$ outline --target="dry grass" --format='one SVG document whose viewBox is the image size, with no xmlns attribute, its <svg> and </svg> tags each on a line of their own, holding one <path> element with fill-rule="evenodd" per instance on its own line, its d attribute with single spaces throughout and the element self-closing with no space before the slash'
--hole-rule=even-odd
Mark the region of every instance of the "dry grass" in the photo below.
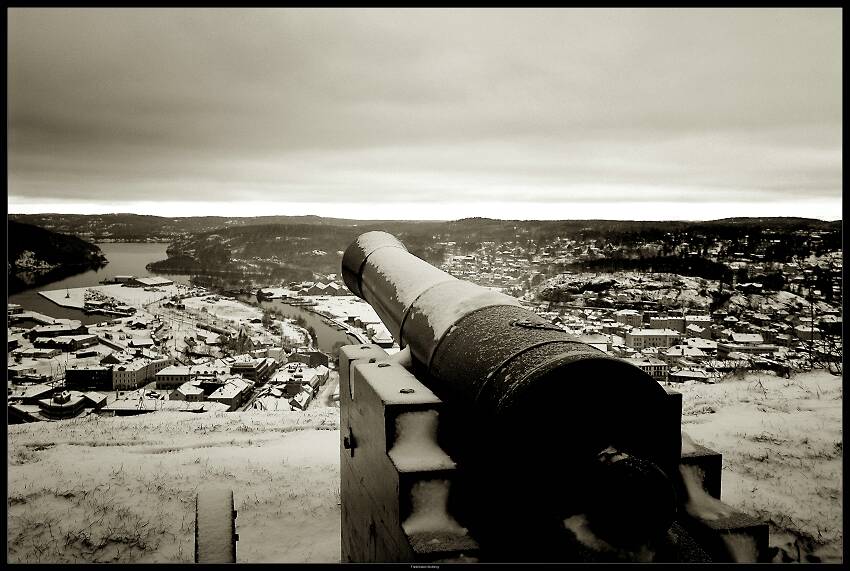
<svg viewBox="0 0 850 571">
<path fill-rule="evenodd" d="M 193 554 L 194 496 L 204 486 L 225 486 L 234 490 L 240 538 L 237 557 L 240 562 L 339 562 L 339 521 L 338 410 L 326 408 L 297 412 L 268 414 L 262 412 L 189 414 L 163 412 L 132 418 L 101 419 L 97 417 L 9 427 L 8 554 L 9 562 L 190 562 Z M 695 441 L 723 453 L 722 500 L 769 523 L 777 561 L 840 561 L 842 545 L 842 477 L 841 377 L 809 372 L 789 380 L 760 374 L 713 385 L 677 386 L 683 394 L 683 430 Z"/>
<path fill-rule="evenodd" d="M 769 523 L 776 561 L 840 561 L 843 542 L 841 494 L 843 445 L 841 419 L 842 379 L 822 370 L 785 379 L 765 374 L 751 374 L 739 380 L 731 380 L 715 385 L 693 385 L 677 387 L 683 394 L 683 430 L 695 441 L 723 453 L 722 496 L 724 501 Z"/>
<path fill-rule="evenodd" d="M 335 408 L 297 413 L 211 413 L 207 414 L 159 413 L 133 418 L 87 418 L 55 423 L 11 426 L 8 510 L 8 561 L 24 563 L 117 562 L 191 562 L 193 557 L 194 498 L 199 488 L 225 485 L 233 490 L 238 513 L 239 562 L 339 561 L 338 418 Z"/>
</svg>

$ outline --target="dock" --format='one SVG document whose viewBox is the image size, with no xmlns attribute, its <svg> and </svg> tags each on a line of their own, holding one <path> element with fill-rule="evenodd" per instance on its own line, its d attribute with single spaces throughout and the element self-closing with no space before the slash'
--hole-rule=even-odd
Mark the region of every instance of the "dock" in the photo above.
<svg viewBox="0 0 850 571">
<path fill-rule="evenodd" d="M 72 288 L 59 290 L 43 291 L 37 293 L 54 303 L 62 307 L 82 310 L 84 307 L 84 294 L 87 288 Z"/>
</svg>

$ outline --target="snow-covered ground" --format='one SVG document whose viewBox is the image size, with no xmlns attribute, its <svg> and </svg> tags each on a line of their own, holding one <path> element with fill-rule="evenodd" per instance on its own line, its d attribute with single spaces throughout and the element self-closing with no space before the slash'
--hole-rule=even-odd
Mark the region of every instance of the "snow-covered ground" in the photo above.
<svg viewBox="0 0 850 571">
<path fill-rule="evenodd" d="M 199 311 L 204 308 L 207 313 L 220 319 L 232 322 L 244 322 L 253 319 L 260 319 L 262 316 L 262 312 L 259 308 L 245 304 L 239 301 L 223 299 L 219 298 L 218 301 L 208 302 L 207 299 L 212 299 L 212 295 L 203 297 L 184 298 L 183 302 L 187 310 Z"/>
<path fill-rule="evenodd" d="M 723 454 L 722 501 L 771 523 L 771 545 L 785 550 L 792 559 L 810 553 L 825 561 L 840 561 L 843 543 L 842 522 L 842 461 L 843 451 L 842 428 L 842 377 L 820 370 L 785 379 L 767 374 L 750 374 L 741 380 L 729 380 L 713 385 L 695 384 L 673 387 L 683 393 L 683 432 L 696 442 Z"/>
<path fill-rule="evenodd" d="M 352 295 L 345 296 L 310 296 L 306 298 L 316 302 L 318 304 L 310 309 L 317 311 L 328 313 L 343 320 L 343 321 L 350 317 L 358 318 L 371 323 L 376 322 L 380 322 L 380 319 L 372 307 L 366 302 Z"/>
<path fill-rule="evenodd" d="M 238 512 L 238 562 L 338 562 L 340 557 L 339 458 L 338 409 L 312 408 L 306 412 L 158 413 L 132 418 L 84 418 L 59 422 L 9 426 L 8 517 L 9 562 L 115 561 L 120 562 L 188 562 L 192 560 L 194 495 L 203 485 L 232 487 Z M 826 562 L 842 560 L 842 379 L 820 370 L 786 379 L 764 374 L 708 385 L 675 385 L 683 394 L 683 431 L 688 437 L 723 454 L 722 495 L 724 502 L 771 523 L 771 544 L 793 559 L 811 554 Z M 330 381 L 323 397 L 332 398 Z"/>
<path fill-rule="evenodd" d="M 811 309 L 809 301 L 799 295 L 786 291 L 779 291 L 763 295 L 754 294 L 746 295 L 738 293 L 732 296 L 729 301 L 729 308 L 751 308 L 760 311 L 771 311 L 786 310 L 791 312 L 810 311 Z M 819 301 L 814 303 L 815 312 L 819 315 L 828 311 L 834 310 L 835 308 L 826 303 Z"/>
<path fill-rule="evenodd" d="M 205 313 L 212 317 L 212 321 L 219 320 L 232 326 L 244 324 L 258 334 L 268 337 L 269 335 L 259 323 L 250 323 L 254 319 L 262 319 L 263 311 L 258 307 L 236 300 L 220 298 L 214 301 L 215 296 L 184 298 L 183 301 L 187 312 L 197 315 L 201 313 Z M 274 322 L 282 329 L 283 336 L 293 345 L 300 346 L 309 342 L 306 330 L 296 325 L 289 319 L 278 320 Z"/>
<path fill-rule="evenodd" d="M 42 375 L 53 376 L 58 374 L 71 366 L 76 365 L 80 367 L 90 365 L 97 365 L 104 356 L 113 352 L 115 349 L 99 344 L 86 349 L 97 351 L 97 355 L 89 357 L 75 357 L 72 353 L 64 352 L 49 359 L 44 359 L 22 358 L 19 362 L 10 360 L 8 365 L 17 365 L 34 369 L 36 373 Z M 31 342 L 26 344 L 31 347 Z"/>
<path fill-rule="evenodd" d="M 338 562 L 340 557 L 339 518 L 339 438 L 337 409 L 328 408 L 303 412 L 258 413 L 188 413 L 166 412 L 126 418 L 102 418 L 95 416 L 60 422 L 9 426 L 8 562 L 192 562 L 194 545 L 194 498 L 199 488 L 227 486 L 234 491 L 239 540 L 237 556 L 239 562 Z"/>
<path fill-rule="evenodd" d="M 62 290 L 39 291 L 41 295 L 62 306 L 79 308 L 83 307 L 85 290 L 90 289 L 95 290 L 135 308 L 140 308 L 155 301 L 176 295 L 184 294 L 191 288 L 181 284 L 155 287 L 155 291 L 148 291 L 142 287 L 128 287 L 118 284 L 112 284 Z"/>
</svg>

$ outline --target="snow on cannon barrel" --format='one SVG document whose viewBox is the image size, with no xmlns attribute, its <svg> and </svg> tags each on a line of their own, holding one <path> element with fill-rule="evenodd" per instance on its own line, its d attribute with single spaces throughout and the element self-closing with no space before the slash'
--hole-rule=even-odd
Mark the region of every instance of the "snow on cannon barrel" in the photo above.
<svg viewBox="0 0 850 571">
<path fill-rule="evenodd" d="M 443 500 L 453 519 L 473 536 L 479 547 L 478 557 L 493 561 L 581 561 L 587 535 L 616 549 L 637 553 L 667 536 L 676 516 L 681 452 L 681 396 L 667 391 L 640 369 L 579 341 L 521 305 L 516 298 L 455 278 L 411 254 L 397 238 L 385 232 L 367 232 L 356 239 L 343 254 L 342 274 L 348 289 L 371 305 L 402 348 L 410 353 L 409 371 L 441 402 L 436 440 L 457 467 L 449 496 Z M 356 458 L 355 443 L 364 437 L 354 432 L 355 413 L 349 418 L 343 409 L 341 420 L 347 450 Z M 356 375 L 366 375 L 368 365 L 352 366 L 349 405 L 357 401 Z M 346 512 L 343 504 L 343 536 Z"/>
</svg>

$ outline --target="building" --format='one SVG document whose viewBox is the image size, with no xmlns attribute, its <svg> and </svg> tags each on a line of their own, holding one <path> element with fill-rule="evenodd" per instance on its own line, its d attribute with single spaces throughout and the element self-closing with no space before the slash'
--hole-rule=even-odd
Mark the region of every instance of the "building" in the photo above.
<svg viewBox="0 0 850 571">
<path fill-rule="evenodd" d="M 133 348 L 146 348 L 148 349 L 154 347 L 155 343 L 152 338 L 148 337 L 141 337 L 139 338 L 133 338 L 129 340 L 128 347 Z"/>
<path fill-rule="evenodd" d="M 264 383 L 273 373 L 277 362 L 271 358 L 266 358 L 250 359 L 238 358 L 240 359 L 230 365 L 229 374 L 238 374 L 249 380 L 259 384 Z"/>
<path fill-rule="evenodd" d="M 41 359 L 48 359 L 57 356 L 62 352 L 57 348 L 38 348 L 34 347 L 32 348 L 20 348 L 12 350 L 12 355 L 15 357 L 19 356 L 24 358 Z"/>
<path fill-rule="evenodd" d="M 156 389 L 175 389 L 187 382 L 191 380 L 192 376 L 191 367 L 183 366 L 168 366 L 155 373 Z"/>
<path fill-rule="evenodd" d="M 71 336 L 88 334 L 88 327 L 82 324 L 78 321 L 70 321 L 72 322 L 39 326 L 31 329 L 24 334 L 28 339 L 32 339 L 48 337 Z"/>
<path fill-rule="evenodd" d="M 7 380 L 12 380 L 18 377 L 23 377 L 27 375 L 36 375 L 37 371 L 35 367 L 33 367 L 26 365 L 7 365 Z"/>
<path fill-rule="evenodd" d="M 172 400 L 181 400 L 189 402 L 202 402 L 206 400 L 206 395 L 204 390 L 195 381 L 189 381 L 182 384 L 170 394 L 169 398 Z"/>
<path fill-rule="evenodd" d="M 307 390 L 303 390 L 296 395 L 288 401 L 290 405 L 293 409 L 306 410 L 313 396 L 312 392 Z"/>
<path fill-rule="evenodd" d="M 754 313 L 750 319 L 758 325 L 763 326 L 771 325 L 770 324 L 772 320 L 768 315 L 761 313 Z"/>
<path fill-rule="evenodd" d="M 318 365 L 320 366 L 315 367 L 315 373 L 321 384 L 325 383 L 328 380 L 330 371 L 327 366 L 322 365 Z"/>
<path fill-rule="evenodd" d="M 625 342 L 628 347 L 638 349 L 642 349 L 648 347 L 669 347 L 678 342 L 681 336 L 678 332 L 670 329 L 634 329 L 625 333 Z"/>
<path fill-rule="evenodd" d="M 625 309 L 615 312 L 615 318 L 617 322 L 625 325 L 629 325 L 636 328 L 640 328 L 643 324 L 643 315 L 636 310 L 630 309 Z"/>
<path fill-rule="evenodd" d="M 138 388 L 144 384 L 147 378 L 147 369 L 148 361 L 140 359 L 123 364 L 117 365 L 113 368 L 113 390 L 132 390 Z"/>
<path fill-rule="evenodd" d="M 327 294 L 332 295 L 347 295 L 347 289 L 344 288 L 337 284 L 332 282 L 328 284 Z"/>
<path fill-rule="evenodd" d="M 298 350 L 289 355 L 287 361 L 288 363 L 299 362 L 305 364 L 309 367 L 329 366 L 329 359 L 328 355 L 320 351 L 314 351 Z"/>
<path fill-rule="evenodd" d="M 306 388 L 314 390 L 328 380 L 329 370 L 326 366 L 321 365 L 316 368 L 312 368 L 300 363 L 293 362 L 288 364 L 277 372 L 271 380 L 270 384 L 277 387 L 283 386 L 283 390 L 287 397 L 293 397 Z"/>
<path fill-rule="evenodd" d="M 677 344 L 665 350 L 663 356 L 669 359 L 678 359 L 682 358 L 691 359 L 701 359 L 707 357 L 706 353 L 697 347 L 688 345 L 679 345 Z"/>
<path fill-rule="evenodd" d="M 234 377 L 227 380 L 226 382 L 207 397 L 207 400 L 223 404 L 228 407 L 227 411 L 232 411 L 242 404 L 253 388 L 254 384 L 251 382 L 238 377 Z"/>
<path fill-rule="evenodd" d="M 669 374 L 668 379 L 672 382 L 676 382 L 697 381 L 707 383 L 713 383 L 715 379 L 706 371 L 697 369 L 695 370 L 682 370 Z"/>
<path fill-rule="evenodd" d="M 328 286 L 323 283 L 318 282 L 313 284 L 306 289 L 306 295 L 310 295 L 314 296 L 321 295 L 326 295 L 328 294 L 327 290 Z"/>
<path fill-rule="evenodd" d="M 711 339 L 711 329 L 707 326 L 703 327 L 695 324 L 688 324 L 685 329 L 684 333 L 692 337 L 708 339 Z"/>
<path fill-rule="evenodd" d="M 77 416 L 83 411 L 85 404 L 85 400 L 81 393 L 76 392 L 62 391 L 49 398 L 40 400 L 38 403 L 41 410 L 46 417 L 57 419 L 71 418 Z"/>
<path fill-rule="evenodd" d="M 731 339 L 732 343 L 736 344 L 749 345 L 762 345 L 764 342 L 763 336 L 760 334 L 748 333 L 739 333 L 733 332 L 731 335 Z"/>
<path fill-rule="evenodd" d="M 96 357 L 101 354 L 94 348 L 84 348 L 74 352 L 74 357 L 77 358 Z"/>
<path fill-rule="evenodd" d="M 717 342 L 709 339 L 699 338 L 688 338 L 684 340 L 684 344 L 690 347 L 694 347 L 698 348 L 708 355 L 711 354 L 715 354 L 717 350 Z"/>
<path fill-rule="evenodd" d="M 627 361 L 636 366 L 648 374 L 654 379 L 662 382 L 667 381 L 667 377 L 669 372 L 669 365 L 665 362 L 661 360 L 653 358 L 636 358 L 632 357 Z"/>
<path fill-rule="evenodd" d="M 65 374 L 65 386 L 78 390 L 103 390 L 107 391 L 113 389 L 113 375 L 111 366 L 95 365 L 82 366 L 74 365 L 66 369 Z"/>
<path fill-rule="evenodd" d="M 685 321 L 685 326 L 694 325 L 705 328 L 709 328 L 713 322 L 711 315 L 687 315 L 684 317 Z"/>
<path fill-rule="evenodd" d="M 741 355 L 741 358 L 745 358 L 750 355 L 769 355 L 778 351 L 778 346 L 771 344 L 757 344 L 759 345 L 748 344 L 724 343 L 720 342 L 717 347 L 717 357 L 723 359 L 732 358 L 731 354 L 736 353 Z"/>
<path fill-rule="evenodd" d="M 113 371 L 113 390 L 132 390 L 156 378 L 157 373 L 173 363 L 173 359 L 169 356 L 165 356 L 154 352 L 142 350 L 140 358 L 125 352 L 115 352 L 100 360 L 101 365 L 114 364 Z"/>
<path fill-rule="evenodd" d="M 70 352 L 87 347 L 90 347 L 98 344 L 98 339 L 97 335 L 91 334 L 79 334 L 77 335 L 47 337 L 37 337 L 32 343 L 37 347 L 55 347 L 65 352 Z"/>
<path fill-rule="evenodd" d="M 32 405 L 37 404 L 40 400 L 48 398 L 59 390 L 58 387 L 45 384 L 36 384 L 14 389 L 8 394 L 7 399 L 9 403 L 19 403 L 27 405 Z"/>
<path fill-rule="evenodd" d="M 153 380 L 158 372 L 167 367 L 171 366 L 173 362 L 173 358 L 169 356 L 154 354 L 151 352 L 142 350 L 142 355 L 148 362 L 146 374 L 146 380 Z"/>
<path fill-rule="evenodd" d="M 127 351 L 123 347 L 121 351 L 114 351 L 100 359 L 100 364 L 109 365 L 124 364 L 131 361 L 135 358 L 133 354 Z"/>
<path fill-rule="evenodd" d="M 741 283 L 736 285 L 736 289 L 746 294 L 758 294 L 762 293 L 763 289 L 763 283 L 751 282 L 753 283 Z"/>
<path fill-rule="evenodd" d="M 680 333 L 685 333 L 685 317 L 669 317 L 654 317 L 650 319 L 650 328 L 657 329 L 670 329 Z"/>
<path fill-rule="evenodd" d="M 175 282 L 172 280 L 160 277 L 144 277 L 140 278 L 134 278 L 127 280 L 126 285 L 132 287 L 155 287 L 171 285 Z"/>
</svg>

